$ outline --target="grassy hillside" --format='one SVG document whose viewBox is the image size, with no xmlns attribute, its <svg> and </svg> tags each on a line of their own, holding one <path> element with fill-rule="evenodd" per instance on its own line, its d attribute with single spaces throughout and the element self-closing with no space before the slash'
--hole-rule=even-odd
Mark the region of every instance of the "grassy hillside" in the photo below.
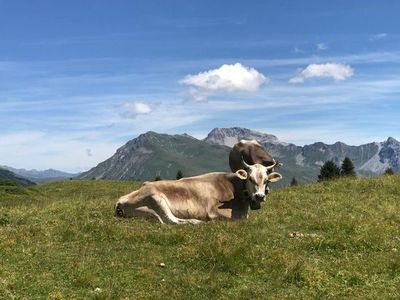
<svg viewBox="0 0 400 300">
<path fill-rule="evenodd" d="M 118 197 L 136 188 L 136 183 L 111 181 L 69 181 L 36 186 L 10 194 L 3 192 L 0 197 L 0 298 L 30 298 L 70 299 L 83 298 L 101 299 L 176 298 L 180 299 L 251 298 L 340 298 L 379 299 L 400 297 L 400 176 L 369 179 L 341 180 L 273 191 L 268 202 L 259 211 L 251 211 L 249 220 L 234 222 L 218 221 L 197 226 L 189 225 L 180 226 L 164 225 L 146 220 L 120 220 L 113 217 L 113 205 Z M 289 237 L 292 232 L 298 232 L 297 238 Z"/>
<path fill-rule="evenodd" d="M 8 170 L 1 168 L 0 169 L 0 186 L 11 185 L 16 185 L 13 183 L 17 183 L 17 185 L 27 186 L 34 185 L 35 185 L 35 183 L 26 178 L 19 176 L 16 174 Z"/>
<path fill-rule="evenodd" d="M 154 180 L 155 176 L 160 176 L 165 179 L 175 179 L 178 170 L 181 170 L 185 176 L 191 176 L 218 171 L 229 171 L 228 159 L 230 148 L 218 145 L 211 145 L 186 135 L 174 135 L 160 134 L 153 132 L 148 132 L 132 140 L 118 149 L 116 153 L 111 157 L 90 170 L 80 175 L 79 178 L 84 179 L 89 179 L 93 178 L 100 179 Z"/>
</svg>

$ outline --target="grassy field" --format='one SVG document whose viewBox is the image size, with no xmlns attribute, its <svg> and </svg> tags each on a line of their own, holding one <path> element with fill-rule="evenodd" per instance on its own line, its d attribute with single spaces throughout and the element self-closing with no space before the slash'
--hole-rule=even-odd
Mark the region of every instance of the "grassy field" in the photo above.
<svg viewBox="0 0 400 300">
<path fill-rule="evenodd" d="M 35 299 L 39 298 L 62 299 L 136 299 L 140 298 L 225 299 L 339 298 L 380 299 L 400 298 L 400 176 L 389 176 L 373 179 L 341 180 L 273 191 L 268 201 L 259 211 L 251 211 L 249 220 L 233 222 L 218 221 L 200 225 L 163 225 L 146 220 L 120 220 L 113 217 L 113 205 L 118 197 L 136 188 L 137 184 L 130 182 L 106 181 L 68 181 L 37 186 L 26 189 L 14 187 L 0 188 L 0 299 Z M 289 235 L 297 231 L 296 239 Z"/>
</svg>

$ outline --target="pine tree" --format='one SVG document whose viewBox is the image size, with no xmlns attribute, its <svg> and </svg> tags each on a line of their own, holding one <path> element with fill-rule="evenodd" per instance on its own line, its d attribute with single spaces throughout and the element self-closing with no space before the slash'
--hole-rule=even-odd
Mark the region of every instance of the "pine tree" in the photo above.
<svg viewBox="0 0 400 300">
<path fill-rule="evenodd" d="M 334 179 L 340 176 L 340 169 L 333 161 L 329 160 L 324 163 L 320 170 L 320 175 L 318 175 L 318 181 L 321 181 Z"/>
<path fill-rule="evenodd" d="M 389 167 L 389 168 L 386 169 L 384 173 L 384 175 L 393 175 L 394 173 L 393 169 Z"/>
<path fill-rule="evenodd" d="M 342 176 L 355 177 L 356 175 L 355 168 L 353 164 L 353 163 L 349 157 L 345 157 L 343 161 L 341 166 L 341 170 L 340 175 Z"/>
<path fill-rule="evenodd" d="M 290 186 L 298 186 L 299 184 L 295 177 L 293 177 L 291 181 Z"/>
<path fill-rule="evenodd" d="M 183 174 L 181 170 L 178 170 L 176 175 L 176 179 L 178 180 L 182 178 L 183 178 Z"/>
</svg>

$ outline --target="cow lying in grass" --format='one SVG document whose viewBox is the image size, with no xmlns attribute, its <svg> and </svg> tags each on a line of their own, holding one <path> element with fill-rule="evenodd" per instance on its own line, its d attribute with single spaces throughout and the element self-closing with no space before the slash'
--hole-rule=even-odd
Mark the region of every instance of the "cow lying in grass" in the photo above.
<svg viewBox="0 0 400 300">
<path fill-rule="evenodd" d="M 115 215 L 119 217 L 154 216 L 162 223 L 172 223 L 176 224 L 189 223 L 194 224 L 215 219 L 242 219 L 248 217 L 248 210 L 251 202 L 262 202 L 265 196 L 264 192 L 269 182 L 279 181 L 282 177 L 279 173 L 268 173 L 268 168 L 273 168 L 273 166 L 268 167 L 258 164 L 248 166 L 245 170 L 241 169 L 233 173 L 210 173 L 198 176 L 176 180 L 167 180 L 151 182 L 145 182 L 140 189 L 120 198 L 115 205 Z"/>
</svg>

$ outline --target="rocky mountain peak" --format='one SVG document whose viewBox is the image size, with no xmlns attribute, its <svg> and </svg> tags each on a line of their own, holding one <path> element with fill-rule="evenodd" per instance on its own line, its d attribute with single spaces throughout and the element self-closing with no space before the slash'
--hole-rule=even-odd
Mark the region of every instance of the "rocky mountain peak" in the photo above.
<svg viewBox="0 0 400 300">
<path fill-rule="evenodd" d="M 196 139 L 196 138 L 186 133 L 184 133 L 179 136 L 182 136 L 188 138 L 195 139 Z"/>
<path fill-rule="evenodd" d="M 232 127 L 230 128 L 214 128 L 208 135 L 204 140 L 207 143 L 212 144 L 223 145 L 231 147 L 239 141 L 243 139 L 250 140 L 256 140 L 261 143 L 282 144 L 276 136 L 269 134 L 263 133 L 245 128 L 237 127 Z"/>
<path fill-rule="evenodd" d="M 385 145 L 390 146 L 400 146 L 400 142 L 393 138 L 394 137 L 389 137 L 384 143 Z"/>
<path fill-rule="evenodd" d="M 379 152 L 379 159 L 381 163 L 393 168 L 396 170 L 400 169 L 400 142 L 395 139 L 391 137 L 389 137 L 384 143 L 383 141 L 381 148 Z"/>
</svg>

